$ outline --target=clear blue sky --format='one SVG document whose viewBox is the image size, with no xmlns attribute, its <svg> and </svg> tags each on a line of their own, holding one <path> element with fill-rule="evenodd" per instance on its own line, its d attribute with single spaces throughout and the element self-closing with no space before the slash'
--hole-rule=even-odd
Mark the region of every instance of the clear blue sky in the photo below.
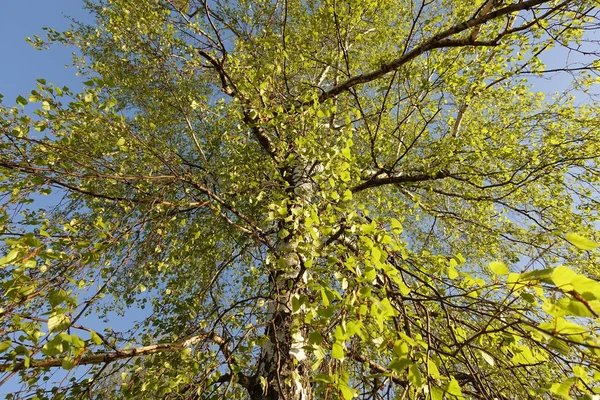
<svg viewBox="0 0 600 400">
<path fill-rule="evenodd" d="M 44 32 L 41 28 L 47 26 L 59 30 L 68 28 L 72 22 L 65 16 L 71 17 L 77 20 L 90 22 L 91 18 L 86 10 L 82 10 L 82 2 L 78 0 L 2 0 L 0 14 L 0 54 L 2 55 L 0 63 L 0 93 L 4 95 L 4 105 L 13 105 L 16 98 L 19 94 L 28 94 L 36 85 L 35 79 L 44 78 L 60 86 L 67 86 L 75 90 L 81 87 L 81 79 L 75 75 L 75 67 L 65 68 L 65 65 L 72 65 L 72 52 L 76 49 L 56 46 L 44 51 L 35 50 L 25 41 L 25 37 L 33 37 L 34 33 L 42 37 Z"/>
</svg>

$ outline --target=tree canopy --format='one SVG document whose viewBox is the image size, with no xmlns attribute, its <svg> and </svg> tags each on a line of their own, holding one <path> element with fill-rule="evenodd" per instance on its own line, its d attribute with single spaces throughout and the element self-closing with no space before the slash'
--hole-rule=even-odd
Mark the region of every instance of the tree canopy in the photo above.
<svg viewBox="0 0 600 400">
<path fill-rule="evenodd" d="M 598 257 L 600 196 L 600 117 L 592 86 L 599 82 L 599 9 L 596 0 L 222 0 L 97 0 L 85 2 L 96 22 L 27 39 L 37 48 L 58 44 L 76 47 L 75 61 L 87 80 L 81 93 L 39 78 L 36 89 L 0 106 L 0 235 L 4 245 L 0 260 L 0 383 L 19 382 L 22 388 L 7 397 L 39 399 L 83 398 L 308 400 L 319 399 L 593 399 L 600 391 L 600 265 Z M 552 94 L 538 89 L 543 78 L 569 80 L 568 88 Z M 128 326 L 113 326 L 109 319 L 122 313 L 140 316 Z"/>
</svg>

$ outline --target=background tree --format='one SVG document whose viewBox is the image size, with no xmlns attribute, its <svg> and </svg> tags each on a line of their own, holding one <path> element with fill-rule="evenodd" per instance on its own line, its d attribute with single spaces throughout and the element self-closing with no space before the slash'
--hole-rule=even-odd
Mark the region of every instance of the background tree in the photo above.
<svg viewBox="0 0 600 400">
<path fill-rule="evenodd" d="M 31 40 L 35 47 L 57 42 L 78 47 L 80 70 L 90 77 L 82 94 L 40 80 L 29 96 L 16 98 L 17 107 L 2 106 L 0 169 L 2 176 L 4 257 L 0 260 L 3 297 L 0 342 L 2 382 L 14 377 L 24 384 L 18 398 L 329 399 L 430 399 L 587 398 L 600 391 L 599 286 L 597 256 L 599 121 L 595 99 L 577 100 L 567 91 L 548 96 L 534 90 L 526 78 L 571 73 L 573 92 L 581 96 L 597 81 L 598 6 L 594 0 L 444 1 L 165 1 L 106 0 L 86 2 L 97 23 Z M 126 309 L 150 311 L 148 316 L 122 331 L 90 328 Z M 541 60 L 553 47 L 577 56 L 577 63 L 547 70 Z M 23 110 L 28 102 L 40 106 L 31 115 Z M 58 369 L 70 371 L 65 376 L 51 376 Z M 53 205 L 40 201 L 48 193 Z"/>
</svg>

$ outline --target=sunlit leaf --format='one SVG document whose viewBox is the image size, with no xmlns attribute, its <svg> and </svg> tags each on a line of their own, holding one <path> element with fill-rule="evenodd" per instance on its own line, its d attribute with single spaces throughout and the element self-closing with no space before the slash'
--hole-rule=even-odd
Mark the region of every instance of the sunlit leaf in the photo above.
<svg viewBox="0 0 600 400">
<path fill-rule="evenodd" d="M 510 271 L 506 264 L 501 262 L 492 262 L 489 264 L 489 268 L 497 275 L 505 275 L 509 273 Z"/>
<path fill-rule="evenodd" d="M 582 250 L 593 250 L 599 247 L 600 244 L 596 243 L 578 234 L 574 233 L 566 233 L 566 239 L 571 243 L 578 248 Z"/>
</svg>

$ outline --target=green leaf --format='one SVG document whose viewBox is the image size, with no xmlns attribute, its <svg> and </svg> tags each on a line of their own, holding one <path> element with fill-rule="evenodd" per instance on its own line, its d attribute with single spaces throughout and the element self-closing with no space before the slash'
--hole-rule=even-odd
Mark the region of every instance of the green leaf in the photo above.
<svg viewBox="0 0 600 400">
<path fill-rule="evenodd" d="M 292 300 L 292 312 L 293 314 L 297 313 L 302 305 L 298 295 L 294 295 L 291 300 Z"/>
<path fill-rule="evenodd" d="M 599 244 L 588 239 L 578 234 L 574 233 L 567 233 L 566 238 L 569 242 L 578 248 L 582 250 L 594 250 L 600 246 Z"/>
<path fill-rule="evenodd" d="M 401 224 L 397 219 L 393 218 L 392 217 L 391 222 L 392 232 L 396 234 L 400 234 L 403 232 L 403 228 Z"/>
<path fill-rule="evenodd" d="M 324 288 L 321 288 L 320 291 L 322 301 L 322 305 L 325 307 L 329 307 L 330 302 L 326 292 Z"/>
<path fill-rule="evenodd" d="M 583 275 L 579 274 L 567 267 L 563 266 L 558 266 L 552 272 L 551 277 L 551 281 L 564 292 L 569 292 L 574 291 L 580 295 L 583 299 L 588 300 L 600 299 L 600 282 L 589 278 Z"/>
<path fill-rule="evenodd" d="M 339 326 L 336 326 L 333 337 L 336 339 L 336 342 L 343 343 L 347 338 L 343 328 L 342 325 L 337 325 Z"/>
<path fill-rule="evenodd" d="M 339 388 L 342 393 L 344 400 L 350 400 L 355 397 L 358 397 L 358 392 L 354 389 L 345 384 L 340 384 Z"/>
<path fill-rule="evenodd" d="M 392 360 L 388 366 L 388 368 L 393 370 L 394 371 L 399 374 L 405 373 L 408 366 L 409 367 L 412 363 L 411 359 L 406 358 L 396 358 Z"/>
<path fill-rule="evenodd" d="M 458 276 L 458 271 L 453 267 L 449 267 L 447 270 L 447 274 L 448 278 L 453 280 L 457 278 Z"/>
<path fill-rule="evenodd" d="M 482 350 L 481 352 L 480 350 L 483 359 L 491 366 L 495 366 L 495 359 L 488 353 Z"/>
<path fill-rule="evenodd" d="M 349 147 L 346 147 L 342 149 L 342 154 L 346 159 L 350 160 L 351 158 L 351 151 Z"/>
<path fill-rule="evenodd" d="M 335 308 L 333 307 L 327 307 L 323 308 L 319 308 L 317 311 L 318 314 L 323 317 L 328 318 L 326 319 L 333 317 L 333 316 L 335 312 Z"/>
<path fill-rule="evenodd" d="M 430 376 L 435 379 L 437 379 L 441 376 L 438 368 L 435 362 L 431 359 L 429 359 L 428 362 L 428 370 L 429 376 Z"/>
<path fill-rule="evenodd" d="M 103 342 L 99 335 L 94 331 L 90 331 L 90 338 L 96 345 L 100 345 Z"/>
<path fill-rule="evenodd" d="M 365 268 L 364 273 L 366 279 L 370 282 L 371 282 L 376 279 L 377 275 L 377 271 L 373 267 L 369 266 Z"/>
<path fill-rule="evenodd" d="M 422 377 L 421 373 L 417 364 L 413 363 L 409 366 L 408 379 L 409 381 L 419 389 L 422 385 Z"/>
<path fill-rule="evenodd" d="M 316 382 L 327 383 L 332 383 L 334 380 L 332 376 L 325 374 L 319 373 L 321 374 L 317 374 L 313 377 Z"/>
<path fill-rule="evenodd" d="M 23 96 L 19 95 L 16 99 L 16 103 L 19 105 L 24 106 L 28 104 L 28 102 Z"/>
<path fill-rule="evenodd" d="M 16 259 L 19 253 L 19 250 L 15 249 L 13 249 L 5 256 L 1 258 L 0 259 L 0 266 L 2 266 L 6 265 L 10 263 Z"/>
<path fill-rule="evenodd" d="M 589 330 L 589 328 L 580 325 L 569 321 L 562 317 L 557 317 L 554 321 L 543 323 L 539 325 L 539 328 L 553 334 L 572 335 L 587 333 Z"/>
<path fill-rule="evenodd" d="M 57 290 L 52 290 L 49 295 L 49 301 L 51 305 L 53 308 L 62 303 L 66 300 L 68 299 L 68 295 L 63 289 L 59 289 Z"/>
<path fill-rule="evenodd" d="M 394 354 L 401 358 L 407 358 L 407 357 L 409 353 L 409 348 L 408 344 L 404 341 L 400 340 L 397 340 L 393 348 Z"/>
<path fill-rule="evenodd" d="M 42 348 L 42 352 L 44 355 L 52 357 L 62 353 L 65 351 L 65 342 L 61 338 L 57 336 L 45 344 Z"/>
<path fill-rule="evenodd" d="M 70 321 L 68 317 L 64 314 L 55 314 L 49 318 L 47 323 L 49 332 L 59 331 L 65 329 L 70 325 Z"/>
<path fill-rule="evenodd" d="M 323 341 L 323 338 L 321 334 L 317 331 L 312 331 L 309 335 L 308 339 L 309 343 L 316 345 L 320 345 Z"/>
<path fill-rule="evenodd" d="M 461 388 L 457 381 L 453 376 L 448 384 L 447 383 L 446 389 L 446 393 L 458 399 L 464 399 Z"/>
<path fill-rule="evenodd" d="M 559 266 L 553 270 L 551 277 L 552 282 L 558 287 L 566 291 L 572 290 L 573 288 L 571 284 L 574 279 L 576 279 L 577 275 L 574 271 L 569 268 L 563 266 Z"/>
<path fill-rule="evenodd" d="M 438 387 L 434 386 L 430 388 L 431 392 L 431 400 L 443 400 L 443 398 L 445 391 Z"/>
<path fill-rule="evenodd" d="M 501 262 L 490 262 L 489 267 L 495 275 L 505 275 L 509 273 L 509 269 L 505 263 Z"/>
<path fill-rule="evenodd" d="M 12 341 L 9 339 L 2 341 L 1 343 L 0 341 L 0 353 L 4 352 L 9 349 L 12 345 Z"/>
<path fill-rule="evenodd" d="M 63 369 L 68 370 L 70 370 L 74 368 L 75 364 L 74 360 L 72 358 L 68 357 L 64 357 L 61 364 Z"/>
<path fill-rule="evenodd" d="M 373 263 L 378 264 L 380 261 L 382 254 L 379 248 L 375 246 L 371 250 L 372 257 Z"/>
<path fill-rule="evenodd" d="M 562 399 L 571 400 L 570 391 L 573 385 L 576 381 L 576 378 L 570 378 L 561 383 L 562 384 L 557 383 L 553 383 L 550 388 L 551 392 L 557 395 Z"/>
<path fill-rule="evenodd" d="M 332 348 L 332 358 L 340 360 L 344 359 L 344 355 L 345 355 L 343 346 L 339 342 L 334 342 Z"/>
<path fill-rule="evenodd" d="M 562 315 L 567 315 L 583 317 L 593 317 L 600 314 L 600 302 L 596 300 L 592 301 L 586 301 L 586 304 L 580 301 L 575 299 L 565 298 L 561 298 L 555 304 L 557 308 L 563 311 Z M 595 316 L 594 311 L 596 314 Z"/>
</svg>

